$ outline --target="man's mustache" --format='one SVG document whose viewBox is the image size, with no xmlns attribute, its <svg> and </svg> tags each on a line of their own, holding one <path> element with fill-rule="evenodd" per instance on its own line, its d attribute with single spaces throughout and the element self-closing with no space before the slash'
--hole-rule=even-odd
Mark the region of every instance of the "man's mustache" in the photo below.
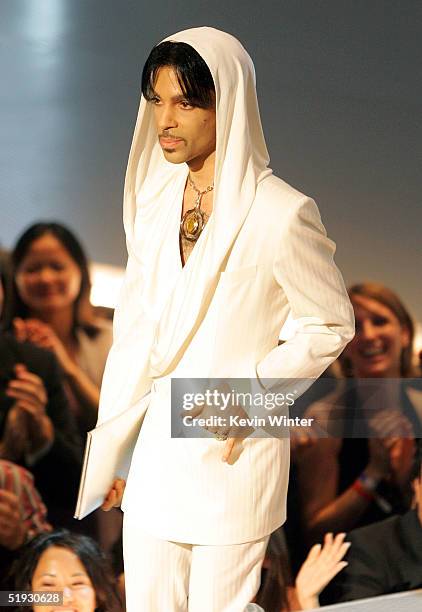
<svg viewBox="0 0 422 612">
<path fill-rule="evenodd" d="M 160 134 L 159 134 L 158 138 L 162 138 L 178 140 L 182 140 L 185 142 L 186 142 L 184 138 L 183 137 L 171 134 L 165 131 Z"/>
</svg>

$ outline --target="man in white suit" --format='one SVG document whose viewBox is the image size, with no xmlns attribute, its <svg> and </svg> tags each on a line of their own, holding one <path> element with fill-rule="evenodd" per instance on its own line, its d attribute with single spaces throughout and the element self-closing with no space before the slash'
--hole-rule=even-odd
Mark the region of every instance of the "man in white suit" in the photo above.
<svg viewBox="0 0 422 612">
<path fill-rule="evenodd" d="M 144 68 L 141 103 L 127 169 L 124 200 L 124 220 L 129 256 L 125 281 L 114 321 L 114 340 L 103 383 L 99 423 L 109 419 L 149 394 L 148 406 L 133 457 L 124 496 L 124 549 L 127 608 L 129 612 L 188 611 L 240 612 L 255 595 L 269 534 L 284 522 L 289 460 L 289 439 L 226 438 L 228 432 L 213 428 L 216 438 L 171 439 L 170 378 L 258 378 L 264 394 L 266 379 L 316 378 L 330 365 L 353 335 L 353 314 L 341 277 L 333 261 L 335 246 L 327 237 L 314 202 L 272 175 L 259 117 L 253 63 L 236 38 L 212 28 L 196 28 L 176 34 L 153 49 Z M 279 332 L 290 311 L 297 325 L 293 339 L 278 347 Z M 104 510 L 121 503 L 124 483 L 117 481 L 104 502 Z"/>
</svg>

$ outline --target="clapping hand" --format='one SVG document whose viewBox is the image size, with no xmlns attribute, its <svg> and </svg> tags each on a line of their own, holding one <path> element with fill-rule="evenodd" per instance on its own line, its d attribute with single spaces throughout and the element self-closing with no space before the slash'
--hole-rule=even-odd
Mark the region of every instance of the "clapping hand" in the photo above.
<svg viewBox="0 0 422 612">
<path fill-rule="evenodd" d="M 408 480 L 412 465 L 415 449 L 414 432 L 411 424 L 407 418 L 398 410 L 381 410 L 375 414 L 370 421 L 370 427 L 378 438 L 370 440 L 370 448 L 372 449 L 377 444 L 383 447 L 383 453 L 385 456 L 384 478 L 392 480 L 396 484 L 401 487 L 405 485 Z"/>
<path fill-rule="evenodd" d="M 15 336 L 19 342 L 29 341 L 39 347 L 53 351 L 63 369 L 67 374 L 71 373 L 75 368 L 75 364 L 65 347 L 51 327 L 47 324 L 37 319 L 30 319 L 14 318 L 13 323 Z"/>
<path fill-rule="evenodd" d="M 18 363 L 15 367 L 15 378 L 10 381 L 5 394 L 15 400 L 13 407 L 9 412 L 6 424 L 6 432 L 9 437 L 9 442 L 3 442 L 10 447 L 13 439 L 17 440 L 21 451 L 32 453 L 38 452 L 54 440 L 54 427 L 49 417 L 46 413 L 47 395 L 42 379 L 38 376 L 28 371 L 25 365 Z M 22 437 L 25 439 L 24 449 Z"/>
</svg>

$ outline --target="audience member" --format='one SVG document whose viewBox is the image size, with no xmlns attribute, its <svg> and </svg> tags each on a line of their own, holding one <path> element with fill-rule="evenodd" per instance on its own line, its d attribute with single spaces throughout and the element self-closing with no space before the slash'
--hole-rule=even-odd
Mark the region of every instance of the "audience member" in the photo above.
<svg viewBox="0 0 422 612">
<path fill-rule="evenodd" d="M 267 612 L 285 612 L 289 610 L 307 610 L 319 607 L 318 596 L 324 588 L 347 564 L 342 560 L 351 544 L 344 542 L 345 533 L 334 536 L 330 533 L 325 536 L 323 545 L 317 544 L 313 546 L 300 569 L 293 586 L 288 553 L 282 527 L 271 535 L 268 545 L 261 575 L 261 586 L 254 601 Z"/>
<path fill-rule="evenodd" d="M 334 581 L 324 596 L 324 602 L 333 603 L 365 598 L 386 594 L 422 588 L 422 440 L 419 438 L 411 478 L 414 495 L 413 508 L 403 515 L 397 515 L 376 523 L 350 532 L 347 538 L 352 544 L 347 556 L 347 568 Z"/>
<path fill-rule="evenodd" d="M 20 342 L 26 341 L 54 353 L 65 375 L 64 386 L 70 408 L 77 422 L 81 440 L 84 445 L 86 432 L 96 426 L 100 387 L 106 360 L 112 341 L 112 327 L 109 321 L 95 317 L 90 301 L 90 281 L 87 258 L 80 243 L 70 230 L 57 223 L 38 223 L 28 228 L 19 238 L 11 255 L 12 287 L 5 306 L 5 326 L 12 331 Z M 118 536 L 122 523 L 121 512 L 115 508 L 110 514 L 99 512 L 89 520 L 96 520 L 101 544 L 108 550 Z M 71 502 L 67 502 L 69 510 L 73 512 L 76 495 L 73 489 Z"/>
<path fill-rule="evenodd" d="M 55 356 L 49 351 L 25 342 L 20 342 L 10 334 L 0 332 L 0 458 L 11 460 L 28 468 L 35 477 L 35 483 L 47 506 L 50 520 L 53 524 L 66 525 L 72 520 L 80 474 L 82 458 L 82 448 L 63 388 L 63 377 Z M 3 282 L 0 282 L 0 313 L 3 300 Z"/>
<path fill-rule="evenodd" d="M 25 469 L 5 460 L 0 460 L 0 588 L 6 588 L 8 572 L 11 564 L 18 555 L 23 544 L 39 534 L 51 530 L 51 527 L 47 520 L 47 512 L 39 494 L 34 485 L 32 475 Z"/>
<path fill-rule="evenodd" d="M 65 227 L 57 223 L 38 223 L 28 228 L 19 238 L 11 255 L 11 262 L 13 281 L 11 293 L 6 301 L 5 314 L 5 327 L 13 331 L 19 341 L 26 340 L 40 347 L 54 352 L 65 374 L 67 392 L 82 435 L 95 426 L 99 399 L 99 390 L 107 356 L 112 342 L 111 324 L 106 320 L 95 318 L 89 299 L 90 289 L 90 280 L 86 255 L 76 237 Z"/>
<path fill-rule="evenodd" d="M 422 392 L 406 383 L 405 378 L 412 374 L 412 357 L 414 328 L 412 320 L 402 302 L 390 289 L 375 283 L 364 283 L 352 287 L 349 292 L 356 316 L 356 334 L 340 360 L 352 384 L 345 381 L 340 390 L 313 404 L 307 412 L 331 437 L 317 439 L 305 449 L 297 463 L 298 483 L 305 525 L 312 539 L 316 539 L 327 531 L 344 531 L 371 523 L 408 508 L 410 500 L 408 483 L 414 449 L 414 438 L 421 434 Z M 373 379 L 377 379 L 377 394 L 373 393 Z"/>
<path fill-rule="evenodd" d="M 13 569 L 14 589 L 41 592 L 63 591 L 63 605 L 33 605 L 32 612 L 52 611 L 63 608 L 85 612 L 118 612 L 122 610 L 112 573 L 107 559 L 98 546 L 91 538 L 64 530 L 59 530 L 51 533 L 40 535 L 28 544 Z M 26 612 L 28 607 L 18 609 Z"/>
</svg>

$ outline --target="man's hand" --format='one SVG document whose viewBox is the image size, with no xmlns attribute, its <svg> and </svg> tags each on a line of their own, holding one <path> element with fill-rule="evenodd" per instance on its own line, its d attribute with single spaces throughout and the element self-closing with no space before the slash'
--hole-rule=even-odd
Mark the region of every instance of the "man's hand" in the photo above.
<svg viewBox="0 0 422 612">
<path fill-rule="evenodd" d="M 0 489 L 0 545 L 10 550 L 14 550 L 20 547 L 25 541 L 27 529 L 22 519 L 19 506 L 19 501 L 17 495 L 7 490 Z"/>
<path fill-rule="evenodd" d="M 189 416 L 193 418 L 208 418 L 218 416 L 224 418 L 224 425 L 218 426 L 205 427 L 206 430 L 214 434 L 217 440 L 224 442 L 224 446 L 221 458 L 223 462 L 228 462 L 231 456 L 233 458 L 235 446 L 239 444 L 254 432 L 254 428 L 247 425 L 237 425 L 232 419 L 247 419 L 250 417 L 241 405 L 229 404 L 223 411 L 216 405 L 208 405 L 198 406 L 189 411 Z M 218 393 L 227 394 L 231 391 L 226 383 L 216 388 Z"/>
<path fill-rule="evenodd" d="M 15 365 L 16 378 L 10 381 L 7 388 L 6 393 L 9 397 L 15 399 L 14 410 L 19 412 L 26 418 L 27 441 L 27 446 L 26 451 L 30 453 L 35 453 L 41 450 L 46 446 L 52 443 L 54 439 L 54 427 L 50 419 L 46 413 L 47 395 L 42 379 L 36 375 L 28 371 L 25 365 L 21 364 Z"/>
<path fill-rule="evenodd" d="M 115 479 L 101 507 L 103 511 L 108 511 L 115 507 L 120 507 L 126 483 L 124 479 L 119 478 Z"/>
</svg>

